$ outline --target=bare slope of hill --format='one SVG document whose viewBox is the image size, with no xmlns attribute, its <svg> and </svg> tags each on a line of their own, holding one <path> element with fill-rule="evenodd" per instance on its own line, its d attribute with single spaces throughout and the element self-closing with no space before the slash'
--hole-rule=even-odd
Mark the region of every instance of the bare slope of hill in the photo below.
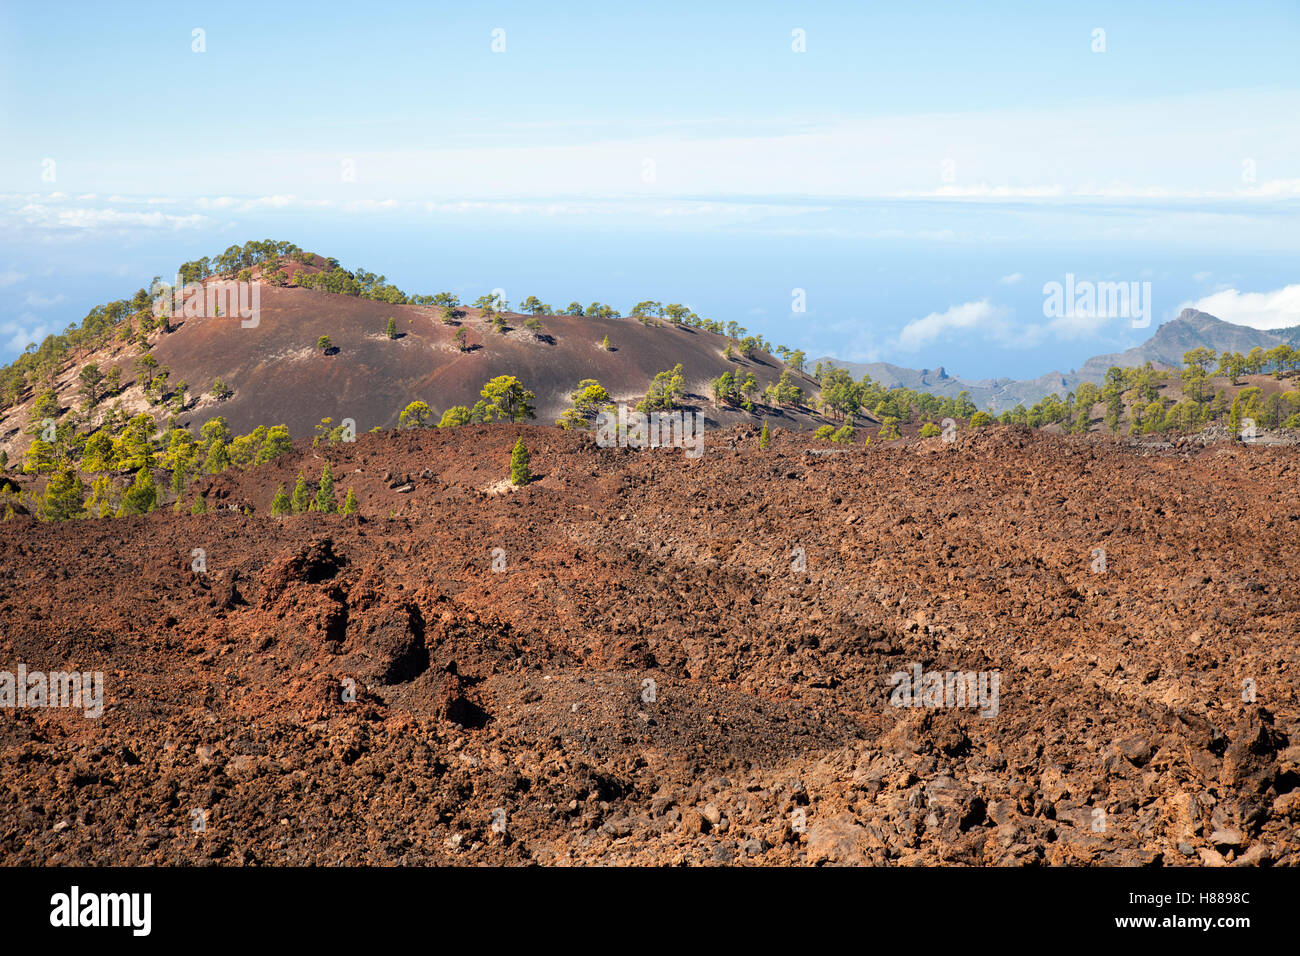
<svg viewBox="0 0 1300 956">
<path fill-rule="evenodd" d="M 715 407 L 710 400 L 710 381 L 727 371 L 753 371 L 761 389 L 777 380 L 786 366 L 765 352 L 732 362 L 723 356 L 728 338 L 685 326 L 646 326 L 633 319 L 606 320 L 567 315 L 543 316 L 540 337 L 524 328 L 525 316 L 505 312 L 510 331 L 502 335 L 482 320 L 480 311 L 467 307 L 458 327 L 443 324 L 439 308 L 389 304 L 310 290 L 265 288 L 259 327 L 245 330 L 235 319 L 191 319 L 154 345 L 157 360 L 191 382 L 209 382 L 218 375 L 236 391 L 220 408 L 206 406 L 195 419 L 220 412 L 237 432 L 270 421 L 286 423 L 294 435 L 308 433 L 322 417 L 355 419 L 358 430 L 396 426 L 399 412 L 412 400 L 423 400 L 438 412 L 456 404 L 473 405 L 484 382 L 497 375 L 515 375 L 535 394 L 538 420 L 550 424 L 570 404 L 569 395 L 583 378 L 599 379 L 616 402 L 640 400 L 656 373 L 682 363 L 690 406 L 701 407 L 714 422 L 750 420 L 742 411 Z M 395 318 L 399 337 L 390 341 L 384 330 L 389 316 Z M 465 327 L 470 350 L 462 352 L 454 337 Z M 315 345 L 321 335 L 329 337 L 333 347 L 327 355 Z M 816 388 L 810 378 L 799 378 L 804 389 Z M 612 351 L 601 348 L 607 335 Z"/>
<path fill-rule="evenodd" d="M 1101 384 L 1109 367 L 1140 367 L 1150 360 L 1156 368 L 1179 368 L 1185 353 L 1199 347 L 1245 353 L 1256 347 L 1267 349 L 1284 343 L 1294 347 L 1300 346 L 1300 327 L 1270 331 L 1263 331 L 1226 322 L 1206 313 L 1186 308 L 1177 318 L 1160 326 L 1147 342 L 1122 352 L 1090 357 L 1078 370 L 1067 373 L 1052 371 L 1029 381 L 1004 378 L 971 380 L 950 376 L 942 368 L 917 370 L 882 362 L 856 363 L 825 357 L 817 361 L 832 363 L 847 369 L 859 379 L 864 373 L 887 386 L 900 385 L 947 397 L 967 391 L 977 407 L 1001 412 L 1023 403 L 1027 408 L 1053 392 L 1062 398 L 1084 381 Z"/>
</svg>

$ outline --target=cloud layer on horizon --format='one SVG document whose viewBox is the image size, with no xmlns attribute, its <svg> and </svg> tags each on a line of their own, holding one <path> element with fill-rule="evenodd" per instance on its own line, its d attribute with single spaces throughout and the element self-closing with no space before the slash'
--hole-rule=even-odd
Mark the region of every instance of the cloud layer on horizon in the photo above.
<svg viewBox="0 0 1300 956">
<path fill-rule="evenodd" d="M 1191 307 L 1231 323 L 1266 331 L 1300 326 L 1300 284 L 1291 284 L 1279 289 L 1266 292 L 1242 292 L 1236 289 L 1224 289 L 1191 302 L 1184 302 L 1179 309 Z"/>
</svg>

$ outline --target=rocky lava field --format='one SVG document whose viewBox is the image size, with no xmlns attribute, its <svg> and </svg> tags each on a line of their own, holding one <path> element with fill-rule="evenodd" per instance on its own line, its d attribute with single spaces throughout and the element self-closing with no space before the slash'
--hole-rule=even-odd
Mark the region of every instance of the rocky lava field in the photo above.
<svg viewBox="0 0 1300 956">
<path fill-rule="evenodd" d="M 297 449 L 274 463 L 205 479 L 211 513 L 42 524 L 26 518 L 0 524 L 0 668 L 103 670 L 107 702 L 99 720 L 65 709 L 0 709 L 0 860 L 7 864 L 456 864 L 1293 865 L 1300 862 L 1300 601 L 1296 591 L 1300 448 L 1217 446 L 1150 450 L 1109 439 L 1002 428 L 841 449 L 781 430 L 766 451 L 749 425 L 709 433 L 699 460 L 675 450 L 598 449 L 591 438 L 544 427 L 496 425 L 366 434 L 353 443 Z M 966 707 L 892 707 L 890 675 L 918 664 L 926 671 L 998 672 L 997 715 Z M 268 515 L 274 489 L 329 458 L 341 493 L 355 487 L 361 515 Z M 504 485 L 510 448 L 524 434 L 538 479 L 516 490 Z M 204 549 L 206 571 L 192 570 L 194 548 Z"/>
</svg>

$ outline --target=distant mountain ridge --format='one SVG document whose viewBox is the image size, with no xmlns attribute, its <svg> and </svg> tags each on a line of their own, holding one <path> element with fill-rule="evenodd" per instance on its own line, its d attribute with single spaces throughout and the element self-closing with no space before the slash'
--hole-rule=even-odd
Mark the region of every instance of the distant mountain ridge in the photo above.
<svg viewBox="0 0 1300 956">
<path fill-rule="evenodd" d="M 1198 347 L 1247 353 L 1256 346 L 1266 349 L 1282 344 L 1300 348 L 1300 326 L 1268 331 L 1229 323 L 1207 313 L 1187 308 L 1175 319 L 1158 327 L 1152 337 L 1142 344 L 1121 352 L 1095 356 L 1086 360 L 1080 368 L 1067 374 L 1055 370 L 1033 379 L 1021 380 L 1008 378 L 965 379 L 948 375 L 942 366 L 932 369 L 912 369 L 884 362 L 858 363 L 823 357 L 812 362 L 831 363 L 847 370 L 857 378 L 865 374 L 886 386 L 901 386 L 946 397 L 967 391 L 976 406 L 1000 413 L 1019 404 L 1030 406 L 1054 392 L 1062 398 L 1084 381 L 1101 384 L 1109 367 L 1140 367 L 1149 361 L 1157 367 L 1180 368 L 1184 353 Z"/>
<path fill-rule="evenodd" d="M 1252 348 L 1260 347 L 1266 350 L 1280 344 L 1287 344 L 1294 348 L 1300 343 L 1300 326 L 1268 331 L 1230 323 L 1204 312 L 1189 308 L 1184 310 L 1177 319 L 1159 326 L 1151 339 L 1141 345 L 1119 353 L 1096 356 L 1086 361 L 1079 374 L 1104 376 L 1106 369 L 1113 365 L 1124 367 L 1139 366 L 1149 361 L 1177 368 L 1181 367 L 1183 353 L 1199 347 L 1211 348 L 1219 352 L 1227 350 L 1247 354 Z"/>
</svg>

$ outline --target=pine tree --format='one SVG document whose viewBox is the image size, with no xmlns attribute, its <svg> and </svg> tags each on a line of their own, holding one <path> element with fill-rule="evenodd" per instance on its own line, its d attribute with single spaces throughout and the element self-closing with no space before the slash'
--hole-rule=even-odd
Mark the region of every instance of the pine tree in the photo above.
<svg viewBox="0 0 1300 956">
<path fill-rule="evenodd" d="M 191 508 L 191 515 L 202 515 L 207 513 L 206 498 L 201 494 L 196 494 L 194 502 Z"/>
<path fill-rule="evenodd" d="M 172 470 L 171 479 L 171 490 L 176 494 L 178 507 L 183 497 L 183 493 L 188 482 L 189 462 L 178 457 Z"/>
<path fill-rule="evenodd" d="M 204 470 L 209 474 L 219 474 L 230 466 L 227 444 L 219 440 L 214 440 L 211 445 L 204 464 Z"/>
<path fill-rule="evenodd" d="M 303 473 L 300 470 L 292 497 L 291 502 L 292 511 L 295 513 L 303 513 L 307 511 L 311 501 L 309 489 Z"/>
<path fill-rule="evenodd" d="M 512 451 L 510 463 L 512 484 L 518 486 L 526 484 L 532 479 L 529 454 L 520 435 Z"/>
<path fill-rule="evenodd" d="M 359 504 L 353 489 L 349 486 L 342 509 L 342 513 L 346 515 L 356 514 L 359 509 Z"/>
<path fill-rule="evenodd" d="M 229 398 L 234 391 L 219 378 L 216 378 L 211 389 L 211 393 L 218 402 L 222 402 Z"/>
<path fill-rule="evenodd" d="M 334 481 L 330 465 L 327 459 L 324 464 L 318 490 L 315 498 L 316 510 L 322 513 L 327 514 L 336 512 L 337 506 L 333 490 Z"/>
<path fill-rule="evenodd" d="M 611 344 L 608 335 L 605 335 L 603 339 L 601 344 L 601 348 L 607 352 L 611 350 Z"/>
<path fill-rule="evenodd" d="M 90 494 L 86 501 L 85 505 L 88 515 L 92 517 L 110 517 L 114 512 L 112 504 L 112 481 L 106 473 L 97 476 L 92 480 Z"/>
<path fill-rule="evenodd" d="M 271 504 L 271 514 L 278 517 L 292 513 L 292 503 L 283 485 L 279 485 L 276 491 Z"/>
<path fill-rule="evenodd" d="M 157 506 L 157 489 L 150 468 L 145 464 L 137 473 L 133 482 L 124 493 L 118 513 L 119 517 L 130 515 L 141 515 L 151 513 Z"/>
<path fill-rule="evenodd" d="M 1239 432 L 1241 424 L 1244 414 L 1239 394 L 1233 400 L 1231 405 L 1228 424 L 1231 432 L 1235 434 Z"/>
<path fill-rule="evenodd" d="M 386 333 L 387 337 L 391 340 L 396 340 L 398 333 L 395 318 L 389 317 L 387 322 Z"/>
<path fill-rule="evenodd" d="M 85 496 L 85 487 L 75 468 L 66 465 L 53 474 L 47 485 L 44 496 L 40 501 L 38 512 L 43 520 L 63 520 L 80 517 L 84 514 L 83 503 Z"/>
<path fill-rule="evenodd" d="M 769 446 L 770 440 L 770 430 L 767 422 L 764 420 L 759 440 L 760 449 L 765 449 Z"/>
</svg>

